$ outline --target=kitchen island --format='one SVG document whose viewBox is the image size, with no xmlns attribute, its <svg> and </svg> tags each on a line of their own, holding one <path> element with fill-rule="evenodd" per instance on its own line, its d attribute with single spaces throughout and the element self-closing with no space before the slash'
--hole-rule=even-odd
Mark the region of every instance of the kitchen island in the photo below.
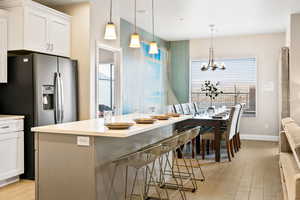
<svg viewBox="0 0 300 200">
<path fill-rule="evenodd" d="M 104 125 L 103 119 L 95 119 L 83 121 L 32 128 L 32 130 L 35 134 L 36 168 L 36 200 L 108 200 L 110 191 L 110 185 L 113 174 L 113 161 L 122 156 L 136 151 L 149 145 L 154 144 L 173 135 L 176 124 L 191 118 L 191 116 L 181 116 L 167 120 L 161 120 L 157 121 L 153 124 L 144 125 L 136 124 L 127 130 L 108 130 Z M 125 177 L 124 168 L 118 168 L 115 177 L 113 192 L 109 199 L 120 200 L 124 198 L 124 185 Z M 113 121 L 131 122 L 139 116 L 136 115 L 114 116 Z"/>
</svg>

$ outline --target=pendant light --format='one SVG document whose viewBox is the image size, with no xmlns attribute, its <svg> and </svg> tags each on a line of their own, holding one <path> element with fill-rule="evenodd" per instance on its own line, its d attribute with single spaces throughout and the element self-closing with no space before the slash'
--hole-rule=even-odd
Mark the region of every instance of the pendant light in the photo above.
<svg viewBox="0 0 300 200">
<path fill-rule="evenodd" d="M 210 70 L 215 71 L 216 69 L 225 70 L 226 68 L 225 64 L 224 63 L 220 64 L 215 62 L 214 53 L 214 36 L 213 34 L 215 30 L 215 25 L 210 25 L 211 37 L 210 41 L 211 45 L 209 49 L 209 56 L 208 63 L 203 63 L 201 67 L 202 72 L 203 71 L 206 71 L 210 69 Z"/>
<path fill-rule="evenodd" d="M 154 0 L 152 0 L 152 33 L 153 39 L 150 43 L 149 46 L 150 44 L 149 50 L 149 54 L 153 54 L 151 55 L 157 54 L 159 53 L 158 48 L 157 42 L 155 41 L 154 28 Z"/>
<path fill-rule="evenodd" d="M 116 40 L 117 38 L 116 30 L 116 26 L 112 21 L 112 1 L 114 0 L 110 0 L 110 19 L 108 23 L 106 25 L 104 39 L 107 40 Z"/>
<path fill-rule="evenodd" d="M 140 37 L 138 33 L 137 34 L 136 15 L 137 11 L 136 0 L 134 0 L 134 26 L 135 30 L 134 33 L 131 34 L 130 44 L 129 47 L 132 48 L 140 48 L 141 46 L 140 41 Z"/>
</svg>

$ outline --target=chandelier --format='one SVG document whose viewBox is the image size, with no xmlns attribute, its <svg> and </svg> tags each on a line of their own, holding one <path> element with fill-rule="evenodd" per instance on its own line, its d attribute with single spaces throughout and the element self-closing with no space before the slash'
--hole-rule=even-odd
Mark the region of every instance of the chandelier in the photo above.
<svg viewBox="0 0 300 200">
<path fill-rule="evenodd" d="M 209 25 L 211 33 L 210 43 L 209 54 L 209 58 L 208 63 L 202 63 L 201 68 L 202 71 L 205 71 L 210 70 L 215 71 L 216 69 L 225 70 L 226 68 L 224 63 L 219 63 L 215 62 L 214 53 L 214 49 L 213 45 L 214 40 L 213 36 L 215 29 L 215 25 Z"/>
</svg>

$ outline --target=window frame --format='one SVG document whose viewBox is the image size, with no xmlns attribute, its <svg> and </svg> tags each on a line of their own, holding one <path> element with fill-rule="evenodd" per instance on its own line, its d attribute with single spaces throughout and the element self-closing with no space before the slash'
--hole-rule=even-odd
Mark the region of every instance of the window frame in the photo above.
<svg viewBox="0 0 300 200">
<path fill-rule="evenodd" d="M 255 89 L 256 87 L 255 94 L 255 99 L 256 103 L 255 110 L 255 114 L 254 116 L 246 115 L 242 115 L 242 117 L 247 118 L 258 118 L 259 116 L 259 109 L 258 109 L 260 105 L 259 99 L 260 95 L 259 96 L 261 87 L 260 89 L 258 86 L 261 85 L 259 75 L 259 61 L 257 56 L 238 56 L 234 57 L 219 57 L 215 59 L 217 60 L 236 59 L 246 59 L 253 58 L 255 59 L 256 71 L 256 76 Z M 199 62 L 205 60 L 209 59 L 208 58 L 204 58 L 198 57 L 196 58 L 190 58 L 189 63 L 189 102 L 193 101 L 192 100 L 192 63 L 195 62 Z M 200 71 L 200 66 L 199 69 Z"/>
<path fill-rule="evenodd" d="M 101 49 L 113 52 L 114 53 L 115 61 L 115 77 L 114 75 L 115 83 L 115 100 L 114 98 L 116 108 L 115 113 L 116 115 L 120 115 L 122 113 L 123 105 L 123 98 L 122 100 L 123 92 L 123 81 L 122 77 L 123 69 L 123 64 L 122 55 L 123 53 L 122 48 L 117 48 L 104 44 L 99 41 L 95 41 L 95 55 L 93 64 L 91 65 L 90 76 L 90 118 L 98 118 L 97 113 L 97 82 L 96 84 L 97 76 L 97 67 L 99 59 L 99 54 Z"/>
</svg>

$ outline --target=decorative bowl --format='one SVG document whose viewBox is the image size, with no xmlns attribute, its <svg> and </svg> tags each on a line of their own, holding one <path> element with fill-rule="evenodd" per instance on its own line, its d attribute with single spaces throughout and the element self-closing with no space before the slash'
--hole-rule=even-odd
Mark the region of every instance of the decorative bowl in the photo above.
<svg viewBox="0 0 300 200">
<path fill-rule="evenodd" d="M 159 120 L 167 120 L 171 117 L 167 115 L 153 115 L 155 116 L 151 116 L 151 118 Z"/>
<path fill-rule="evenodd" d="M 134 119 L 134 121 L 138 124 L 153 124 L 156 120 L 152 118 L 137 118 L 139 119 Z"/>
<path fill-rule="evenodd" d="M 124 122 L 115 122 L 111 123 L 107 123 L 104 125 L 110 129 L 119 129 L 117 130 L 125 129 L 129 129 L 132 125 L 133 127 L 134 123 Z"/>
<path fill-rule="evenodd" d="M 182 116 L 178 113 L 168 113 L 167 115 L 171 117 L 179 117 Z"/>
</svg>

